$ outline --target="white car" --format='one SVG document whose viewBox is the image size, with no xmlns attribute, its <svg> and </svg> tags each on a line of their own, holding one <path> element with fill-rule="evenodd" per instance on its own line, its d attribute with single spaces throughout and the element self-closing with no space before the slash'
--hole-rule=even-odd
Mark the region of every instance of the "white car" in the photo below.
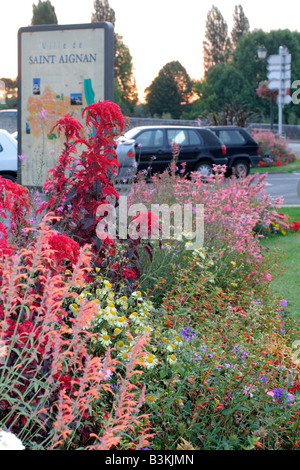
<svg viewBox="0 0 300 470">
<path fill-rule="evenodd" d="M 17 140 L 8 132 L 4 129 L 0 129 L 0 175 L 5 178 L 15 182 L 17 178 L 18 164 L 17 160 L 18 148 Z"/>
</svg>

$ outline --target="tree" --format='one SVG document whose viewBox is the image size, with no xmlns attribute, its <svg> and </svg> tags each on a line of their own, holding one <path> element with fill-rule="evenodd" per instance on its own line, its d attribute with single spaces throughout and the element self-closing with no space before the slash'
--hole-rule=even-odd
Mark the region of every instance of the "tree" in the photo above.
<svg viewBox="0 0 300 470">
<path fill-rule="evenodd" d="M 267 50 L 267 56 L 272 55 L 277 55 L 279 46 L 285 45 L 288 49 L 292 57 L 291 74 L 291 84 L 300 77 L 300 33 L 295 31 L 286 30 L 274 30 L 267 33 L 261 30 L 256 30 L 247 34 L 241 38 L 233 54 L 233 65 L 244 77 L 247 81 L 252 94 L 252 100 L 251 104 L 253 108 L 259 108 L 269 121 L 270 113 L 270 102 L 261 99 L 255 92 L 258 87 L 260 82 L 267 79 L 267 60 L 263 61 L 259 60 L 257 56 L 257 49 L 263 43 Z M 283 109 L 283 122 L 288 123 L 289 119 L 289 115 L 295 119 L 300 119 L 300 107 L 290 103 L 289 105 L 285 105 Z M 277 113 L 278 107 L 274 107 L 275 119 Z"/>
<path fill-rule="evenodd" d="M 249 33 L 250 29 L 249 21 L 248 20 L 241 5 L 237 5 L 239 6 L 235 6 L 233 18 L 233 25 L 231 33 L 231 43 L 234 50 L 236 46 L 242 36 Z"/>
<path fill-rule="evenodd" d="M 124 44 L 122 36 L 121 36 L 116 33 L 114 35 L 114 46 L 115 50 L 114 63 L 114 102 L 119 105 L 123 113 L 132 115 L 138 100 L 138 96 L 136 84 L 133 74 L 133 65 L 132 58 L 128 46 Z M 95 0 L 94 5 L 95 11 L 92 15 L 91 21 L 94 22 L 104 21 L 111 22 L 114 26 L 116 19 L 114 10 L 109 5 L 108 0 Z"/>
<path fill-rule="evenodd" d="M 121 36 L 116 33 L 114 42 L 115 44 L 115 55 L 114 68 L 116 85 L 121 91 L 121 99 L 118 103 L 125 114 L 133 114 L 135 106 L 138 101 L 138 96 L 135 78 L 134 79 L 133 72 L 133 68 L 132 57 L 129 50 L 128 46 L 124 44 L 122 36 Z"/>
<path fill-rule="evenodd" d="M 231 47 L 230 39 L 228 35 L 228 27 L 220 11 L 217 7 L 213 6 L 207 15 L 206 24 L 205 39 L 203 42 L 203 50 L 204 68 L 206 72 L 210 67 L 219 63 L 227 63 L 228 59 L 230 55 Z"/>
<path fill-rule="evenodd" d="M 156 114 L 160 116 L 166 113 L 170 113 L 173 119 L 179 119 L 182 112 L 183 106 L 189 102 L 192 93 L 193 83 L 186 71 L 186 69 L 177 61 L 173 61 L 168 63 L 160 70 L 158 75 L 146 90 L 146 101 L 149 111 L 152 115 Z"/>
<path fill-rule="evenodd" d="M 31 22 L 32 25 L 57 24 L 58 24 L 57 15 L 56 17 L 55 9 L 49 0 L 43 1 L 39 0 L 38 4 L 37 5 L 33 4 L 33 14 Z"/>
<path fill-rule="evenodd" d="M 94 22 L 102 21 L 105 22 L 109 22 L 113 24 L 115 27 L 115 20 L 116 20 L 114 11 L 110 6 L 108 0 L 95 0 L 94 3 L 94 7 L 95 11 L 92 15 L 91 21 Z"/>
</svg>

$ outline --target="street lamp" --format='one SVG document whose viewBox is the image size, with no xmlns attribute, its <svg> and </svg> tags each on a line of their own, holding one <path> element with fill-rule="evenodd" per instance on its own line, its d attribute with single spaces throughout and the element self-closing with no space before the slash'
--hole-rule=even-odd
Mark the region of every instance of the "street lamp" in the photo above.
<svg viewBox="0 0 300 470">
<path fill-rule="evenodd" d="M 267 54 L 267 50 L 264 45 L 260 45 L 257 51 L 258 57 L 260 60 L 264 60 L 265 59 Z"/>
<path fill-rule="evenodd" d="M 261 60 L 265 60 L 267 55 L 267 50 L 265 46 L 264 45 L 260 45 L 257 51 L 258 58 Z M 274 106 L 273 99 L 273 95 L 271 92 L 271 99 L 270 118 L 270 126 L 271 130 L 273 130 L 274 116 Z"/>
</svg>

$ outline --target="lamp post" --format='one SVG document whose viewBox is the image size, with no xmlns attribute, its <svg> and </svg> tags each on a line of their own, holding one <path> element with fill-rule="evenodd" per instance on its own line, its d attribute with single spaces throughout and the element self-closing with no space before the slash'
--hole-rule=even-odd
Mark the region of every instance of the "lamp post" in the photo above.
<svg viewBox="0 0 300 470">
<path fill-rule="evenodd" d="M 258 57 L 260 60 L 264 60 L 265 59 L 267 54 L 267 50 L 264 45 L 260 45 L 257 51 Z"/>
<path fill-rule="evenodd" d="M 273 130 L 274 118 L 274 103 L 273 94 L 271 91 L 271 98 L 270 117 L 270 129 Z M 264 45 L 260 45 L 257 51 L 258 58 L 261 60 L 265 60 L 267 55 L 267 50 L 265 46 Z"/>
</svg>

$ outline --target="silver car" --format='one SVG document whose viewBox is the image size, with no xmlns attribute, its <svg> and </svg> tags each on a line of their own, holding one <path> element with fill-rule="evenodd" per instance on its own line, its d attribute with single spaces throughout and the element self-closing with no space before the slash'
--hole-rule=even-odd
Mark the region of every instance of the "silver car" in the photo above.
<svg viewBox="0 0 300 470">
<path fill-rule="evenodd" d="M 136 174 L 137 168 L 136 154 L 135 145 L 135 139 L 128 139 L 124 136 L 120 136 L 116 141 L 117 145 L 116 150 L 117 157 L 120 164 L 120 168 L 118 176 L 116 178 L 117 181 L 121 182 L 126 182 L 132 178 Z"/>
</svg>

